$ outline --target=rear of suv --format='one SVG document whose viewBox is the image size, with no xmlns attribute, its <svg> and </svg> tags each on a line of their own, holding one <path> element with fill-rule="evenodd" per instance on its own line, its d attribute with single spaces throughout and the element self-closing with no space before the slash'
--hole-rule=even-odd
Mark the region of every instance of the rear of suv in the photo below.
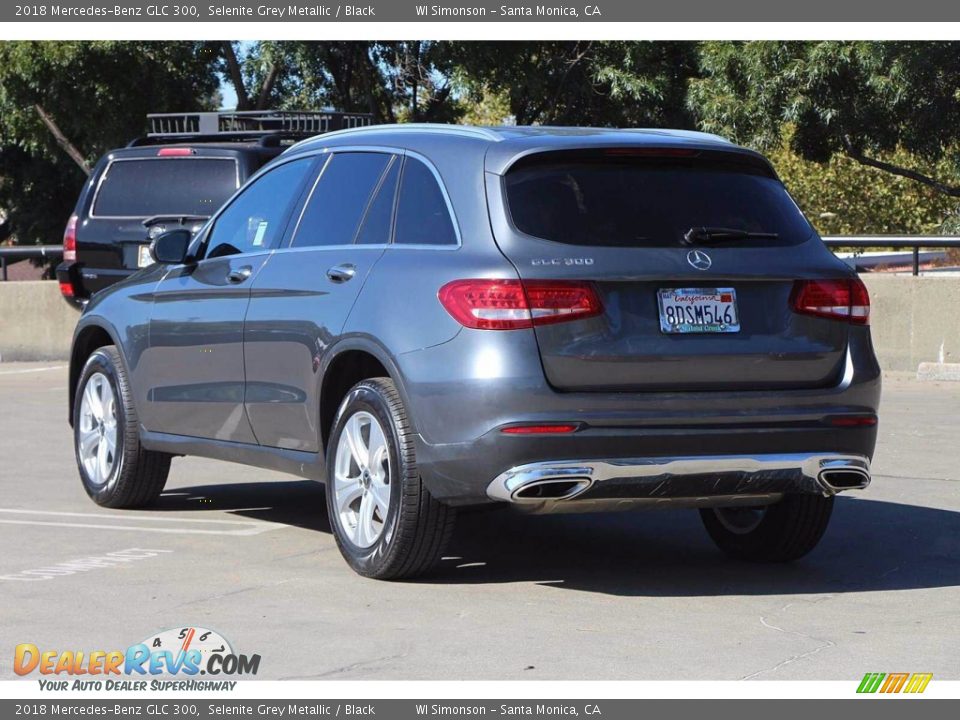
<svg viewBox="0 0 960 720">
<path fill-rule="evenodd" d="M 827 529 L 837 493 L 867 487 L 876 437 L 881 379 L 869 332 L 869 298 L 857 275 L 826 248 L 763 156 L 713 136 L 684 131 L 397 125 L 342 131 L 298 143 L 257 174 L 191 239 L 183 229 L 158 236 L 151 250 L 156 264 L 92 299 L 78 325 L 71 364 L 71 411 L 81 478 L 94 501 L 112 507 L 139 507 L 161 494 L 172 456 L 199 455 L 276 469 L 326 482 L 328 520 L 345 559 L 358 573 L 377 578 L 409 577 L 430 570 L 441 558 L 459 507 L 496 503 L 531 512 L 585 512 L 667 507 L 697 509 L 715 544 L 735 558 L 790 562 L 813 550 Z"/>
<path fill-rule="evenodd" d="M 149 244 L 154 237 L 172 228 L 185 227 L 195 232 L 250 176 L 297 141 L 324 132 L 367 125 L 372 121 L 369 115 L 328 112 L 245 111 L 237 112 L 168 113 L 147 115 L 149 134 L 134 140 L 126 147 L 110 151 L 95 165 L 64 230 L 63 261 L 56 271 L 63 297 L 74 303 L 84 303 L 94 294 L 151 263 Z"/>
</svg>

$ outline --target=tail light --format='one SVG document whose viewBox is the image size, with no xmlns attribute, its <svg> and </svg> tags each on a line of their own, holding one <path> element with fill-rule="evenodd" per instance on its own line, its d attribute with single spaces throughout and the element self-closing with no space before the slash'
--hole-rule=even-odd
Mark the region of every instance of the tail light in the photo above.
<svg viewBox="0 0 960 720">
<path fill-rule="evenodd" d="M 474 279 L 453 281 L 443 286 L 438 293 L 440 302 L 453 318 L 466 327 L 475 329 L 510 330 L 594 317 L 602 312 L 602 305 L 592 285 L 583 282 L 552 280 L 496 280 Z"/>
<path fill-rule="evenodd" d="M 71 298 L 74 297 L 74 289 L 72 283 L 68 281 L 59 281 L 59 288 L 62 295 L 67 298 Z"/>
<path fill-rule="evenodd" d="M 854 324 L 869 325 L 870 304 L 867 288 L 859 278 L 835 280 L 803 280 L 795 282 L 791 297 L 791 308 L 798 313 L 831 319 L 846 320 Z"/>
<path fill-rule="evenodd" d="M 63 260 L 66 262 L 76 262 L 76 232 L 78 220 L 78 215 L 72 215 L 69 219 L 64 232 L 63 239 Z"/>
</svg>

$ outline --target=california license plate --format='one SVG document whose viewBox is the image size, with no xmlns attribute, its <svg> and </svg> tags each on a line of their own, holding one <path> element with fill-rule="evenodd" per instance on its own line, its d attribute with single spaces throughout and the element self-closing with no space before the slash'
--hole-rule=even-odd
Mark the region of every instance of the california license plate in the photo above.
<svg viewBox="0 0 960 720">
<path fill-rule="evenodd" d="M 665 333 L 731 333 L 740 331 L 740 325 L 735 288 L 667 288 L 658 290 L 658 299 L 661 331 Z"/>
<path fill-rule="evenodd" d="M 138 248 L 138 268 L 142 268 L 154 263 L 149 251 L 149 245 L 140 245 Z"/>
</svg>

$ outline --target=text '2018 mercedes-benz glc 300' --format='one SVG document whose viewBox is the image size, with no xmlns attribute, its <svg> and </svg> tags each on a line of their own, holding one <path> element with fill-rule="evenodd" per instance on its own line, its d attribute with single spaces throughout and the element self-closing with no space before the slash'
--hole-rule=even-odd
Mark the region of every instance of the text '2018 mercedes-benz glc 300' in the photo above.
<svg viewBox="0 0 960 720">
<path fill-rule="evenodd" d="M 807 554 L 824 534 L 837 492 L 866 487 L 875 441 L 881 377 L 868 330 L 869 298 L 857 275 L 829 252 L 762 156 L 714 136 L 682 131 L 404 125 L 340 131 L 298 143 L 257 173 L 196 234 L 174 229 L 153 241 L 153 264 L 92 298 L 79 320 L 72 351 L 70 411 L 81 478 L 90 497 L 105 507 L 143 507 L 161 494 L 174 455 L 199 455 L 270 468 L 324 481 L 330 522 L 343 555 L 356 572 L 376 578 L 413 577 L 437 565 L 459 507 L 496 503 L 542 512 L 682 507 L 698 508 L 710 537 L 728 554 L 749 560 L 788 561 Z"/>
</svg>

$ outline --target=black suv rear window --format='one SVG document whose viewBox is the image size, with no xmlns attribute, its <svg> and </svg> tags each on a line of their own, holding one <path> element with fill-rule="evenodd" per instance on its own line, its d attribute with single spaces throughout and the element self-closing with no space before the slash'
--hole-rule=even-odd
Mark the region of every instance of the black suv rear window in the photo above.
<svg viewBox="0 0 960 720">
<path fill-rule="evenodd" d="M 771 244 L 796 244 L 808 238 L 813 231 L 780 182 L 762 168 L 737 162 L 672 157 L 656 158 L 635 158 L 605 155 L 570 159 L 548 160 L 535 156 L 514 166 L 505 178 L 506 197 L 514 226 L 525 234 L 562 243 L 587 246 L 644 247 L 676 246 L 691 227 L 711 227 L 777 234 L 777 239 L 744 240 L 725 243 L 760 242 Z"/>
<path fill-rule="evenodd" d="M 148 217 L 156 215 L 211 215 L 237 190 L 237 165 L 231 158 L 172 158 L 116 159 L 109 166 L 96 195 L 92 215 L 104 217 Z"/>
</svg>

